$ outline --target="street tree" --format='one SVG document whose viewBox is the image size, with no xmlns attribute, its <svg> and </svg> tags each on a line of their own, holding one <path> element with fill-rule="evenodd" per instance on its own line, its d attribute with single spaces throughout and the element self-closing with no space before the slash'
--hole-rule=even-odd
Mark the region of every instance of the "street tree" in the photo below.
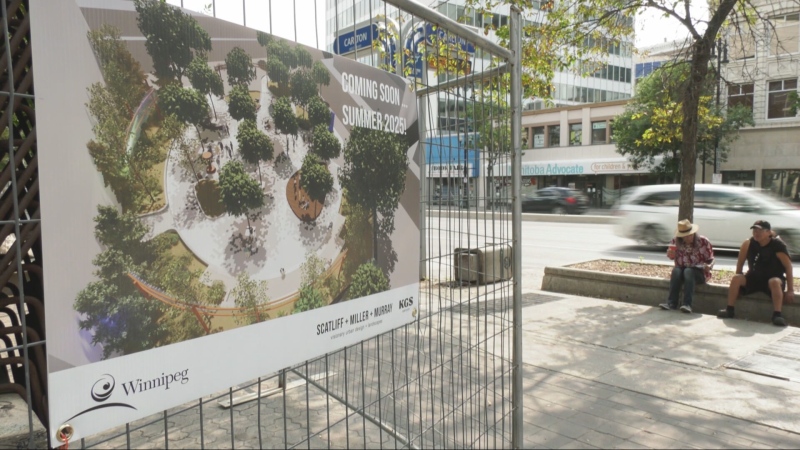
<svg viewBox="0 0 800 450">
<path fill-rule="evenodd" d="M 312 127 L 316 127 L 318 125 L 323 125 L 327 127 L 331 118 L 331 111 L 327 104 L 318 96 L 314 96 L 309 100 L 307 109 L 309 121 Z"/>
<path fill-rule="evenodd" d="M 377 262 L 379 224 L 378 216 L 379 212 L 383 218 L 380 226 L 381 230 L 388 234 L 394 229 L 394 214 L 405 187 L 406 172 L 408 168 L 407 147 L 403 136 L 383 131 L 358 127 L 354 127 L 344 149 L 344 165 L 340 170 L 340 181 L 343 188 L 347 190 L 348 199 L 362 206 L 372 214 L 373 234 L 373 257 Z"/>
<path fill-rule="evenodd" d="M 286 135 L 287 150 L 289 147 L 288 135 L 296 136 L 298 132 L 298 121 L 291 103 L 289 99 L 282 97 L 274 102 L 273 107 L 273 116 L 276 128 Z"/>
<path fill-rule="evenodd" d="M 195 19 L 178 8 L 158 0 L 135 0 L 134 5 L 137 12 L 137 24 L 145 39 L 145 48 L 152 59 L 156 76 L 163 82 L 170 80 L 180 80 L 185 71 L 196 55 L 209 52 L 212 48 L 210 36 L 199 24 Z"/>
<path fill-rule="evenodd" d="M 317 92 L 316 85 L 309 69 L 299 69 L 292 73 L 290 80 L 291 92 L 292 101 L 301 106 L 302 106 L 305 111 L 309 102 L 313 98 L 317 96 Z M 308 115 L 306 110 L 306 116 Z"/>
<path fill-rule="evenodd" d="M 259 173 L 259 180 L 263 183 L 260 167 L 260 163 L 269 161 L 273 158 L 274 150 L 271 139 L 260 130 L 258 128 L 255 121 L 247 119 L 240 123 L 237 134 L 237 139 L 240 152 L 244 161 L 257 166 Z"/>
<path fill-rule="evenodd" d="M 276 57 L 269 57 L 267 63 L 267 74 L 270 80 L 278 84 L 279 89 L 283 90 L 289 81 L 289 70 L 283 62 Z"/>
<path fill-rule="evenodd" d="M 224 94 L 223 82 L 218 73 L 212 70 L 205 55 L 198 55 L 187 68 L 187 75 L 193 87 L 198 91 L 208 96 L 216 118 L 216 112 L 213 100 L 211 94 L 221 98 Z"/>
<path fill-rule="evenodd" d="M 327 195 L 333 190 L 333 179 L 328 169 L 316 154 L 312 153 L 308 153 L 304 159 L 301 168 L 301 172 L 300 185 L 307 193 L 312 200 L 322 203 Z"/>
<path fill-rule="evenodd" d="M 248 175 L 244 169 L 243 165 L 237 161 L 231 161 L 223 166 L 219 175 L 219 184 L 222 201 L 225 205 L 228 212 L 235 217 L 239 217 L 243 215 L 247 218 L 248 230 L 253 231 L 250 222 L 249 212 L 264 206 L 264 195 L 258 182 Z"/>
<path fill-rule="evenodd" d="M 256 73 L 254 65 L 252 63 L 252 58 L 241 48 L 237 46 L 232 49 L 226 56 L 225 61 L 229 84 L 232 86 L 242 85 L 247 86 L 255 77 Z"/>
<path fill-rule="evenodd" d="M 372 262 L 368 262 L 359 266 L 352 278 L 352 282 L 349 289 L 349 298 L 354 299 L 359 298 L 389 290 L 390 287 L 388 279 L 381 269 Z"/>
<path fill-rule="evenodd" d="M 235 316 L 236 323 L 242 325 L 247 325 L 261 322 L 269 319 L 267 313 L 262 311 L 263 306 L 270 302 L 267 292 L 268 285 L 266 280 L 257 281 L 250 278 L 249 273 L 242 271 L 237 278 L 237 284 L 232 290 L 230 295 L 233 300 L 236 307 L 240 308 L 241 313 Z"/>
<path fill-rule="evenodd" d="M 247 87 L 243 85 L 237 85 L 231 89 L 229 96 L 229 112 L 232 118 L 238 121 L 247 120 L 256 121 L 256 106 L 251 96 Z"/>
<path fill-rule="evenodd" d="M 312 75 L 314 80 L 318 86 L 318 93 L 320 92 L 323 85 L 328 86 L 330 83 L 330 73 L 323 63 L 320 61 L 314 61 L 312 68 Z"/>
<path fill-rule="evenodd" d="M 338 138 L 328 130 L 327 126 L 323 125 L 318 125 L 314 127 L 312 137 L 312 148 L 314 153 L 319 156 L 320 159 L 326 162 L 334 158 L 338 158 L 341 153 L 341 144 Z"/>
<path fill-rule="evenodd" d="M 683 144 L 683 91 L 679 88 L 686 83 L 690 68 L 688 63 L 679 62 L 665 66 L 637 82 L 635 97 L 628 103 L 624 112 L 616 117 L 614 123 L 614 139 L 619 153 L 628 157 L 635 167 L 647 167 L 654 173 L 676 182 L 680 179 Z M 731 143 L 738 137 L 737 130 L 746 125 L 753 125 L 752 111 L 742 106 L 729 107 L 725 112 L 714 106 L 713 93 L 716 76 L 708 75 L 698 106 L 699 120 L 697 135 L 697 148 L 701 149 L 700 163 L 707 164 L 718 144 L 720 160 L 725 161 Z"/>
</svg>

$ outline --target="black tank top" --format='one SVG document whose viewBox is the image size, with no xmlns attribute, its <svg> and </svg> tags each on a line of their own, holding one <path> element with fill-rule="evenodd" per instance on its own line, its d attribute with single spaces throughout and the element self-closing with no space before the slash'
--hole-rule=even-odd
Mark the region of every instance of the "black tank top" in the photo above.
<svg viewBox="0 0 800 450">
<path fill-rule="evenodd" d="M 752 272 L 752 275 L 761 278 L 767 278 L 779 277 L 785 280 L 785 269 L 782 263 L 777 257 L 777 253 L 785 253 L 788 257 L 788 251 L 786 245 L 782 240 L 771 238 L 769 242 L 762 247 L 754 238 L 751 238 L 749 245 L 747 257 L 748 265 L 748 273 Z"/>
</svg>

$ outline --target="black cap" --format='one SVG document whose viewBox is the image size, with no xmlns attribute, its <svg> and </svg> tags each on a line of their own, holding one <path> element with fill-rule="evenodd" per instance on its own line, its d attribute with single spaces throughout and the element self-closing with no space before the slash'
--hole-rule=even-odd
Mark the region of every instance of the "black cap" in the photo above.
<svg viewBox="0 0 800 450">
<path fill-rule="evenodd" d="M 762 220 L 757 220 L 750 228 L 750 229 L 757 228 L 765 230 L 771 230 L 771 226 L 769 222 Z"/>
</svg>

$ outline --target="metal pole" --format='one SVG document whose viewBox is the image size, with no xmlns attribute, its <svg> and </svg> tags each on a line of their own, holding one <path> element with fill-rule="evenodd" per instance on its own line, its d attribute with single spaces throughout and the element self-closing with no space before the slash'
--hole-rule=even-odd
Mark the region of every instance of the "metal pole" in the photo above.
<svg viewBox="0 0 800 450">
<path fill-rule="evenodd" d="M 427 228 L 427 219 L 429 203 L 427 168 L 427 147 L 426 143 L 427 133 L 427 122 L 428 95 L 426 94 L 418 97 L 418 119 L 419 139 L 418 143 L 420 192 L 421 199 L 420 204 L 419 224 L 420 232 L 420 255 L 419 276 L 420 280 L 427 280 L 427 249 L 426 244 Z M 422 78 L 422 82 L 426 87 L 427 79 L 427 64 L 423 62 Z M 402 73 L 402 65 L 403 58 L 401 57 L 398 63 L 398 71 Z M 401 47 L 398 51 L 402 53 L 403 49 Z"/>
<path fill-rule="evenodd" d="M 717 60 L 716 85 L 716 110 L 719 111 L 720 95 L 721 73 L 722 42 L 718 39 L 715 44 L 717 47 Z M 720 164 L 719 157 L 719 130 L 715 135 L 714 164 L 714 174 L 719 173 Z"/>
<path fill-rule="evenodd" d="M 522 354 L 521 269 L 521 167 L 522 163 L 521 134 L 521 98 L 522 94 L 521 73 L 521 16 L 519 8 L 513 5 L 510 9 L 510 47 L 511 51 L 510 66 L 511 85 L 510 90 L 512 147 L 514 152 L 512 167 L 513 210 L 512 219 L 513 253 L 513 319 L 512 394 L 512 448 L 524 448 L 523 435 Z"/>
</svg>

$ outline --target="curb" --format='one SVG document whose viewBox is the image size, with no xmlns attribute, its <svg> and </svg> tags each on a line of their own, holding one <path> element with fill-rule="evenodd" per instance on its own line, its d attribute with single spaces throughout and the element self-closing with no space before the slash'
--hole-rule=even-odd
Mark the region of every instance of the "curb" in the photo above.
<svg viewBox="0 0 800 450">
<path fill-rule="evenodd" d="M 522 213 L 521 222 L 546 222 L 569 223 L 613 224 L 617 222 L 618 218 L 614 216 L 594 215 L 566 215 L 546 214 Z M 510 221 L 512 214 L 506 210 L 496 211 L 450 210 L 444 210 L 428 209 L 427 214 L 432 217 L 453 217 L 471 220 L 504 219 Z"/>
<path fill-rule="evenodd" d="M 653 307 L 666 300 L 669 292 L 669 280 L 649 277 L 600 272 L 563 267 L 545 267 L 541 290 L 587 297 L 600 298 Z M 714 315 L 727 305 L 728 286 L 716 284 L 704 284 L 696 286 L 692 308 L 695 313 Z M 740 298 L 736 301 L 736 314 L 738 319 L 766 322 L 771 318 L 772 308 L 770 299 L 766 294 L 758 293 Z M 800 325 L 800 306 L 796 303 L 783 306 L 783 314 L 789 324 Z"/>
</svg>

